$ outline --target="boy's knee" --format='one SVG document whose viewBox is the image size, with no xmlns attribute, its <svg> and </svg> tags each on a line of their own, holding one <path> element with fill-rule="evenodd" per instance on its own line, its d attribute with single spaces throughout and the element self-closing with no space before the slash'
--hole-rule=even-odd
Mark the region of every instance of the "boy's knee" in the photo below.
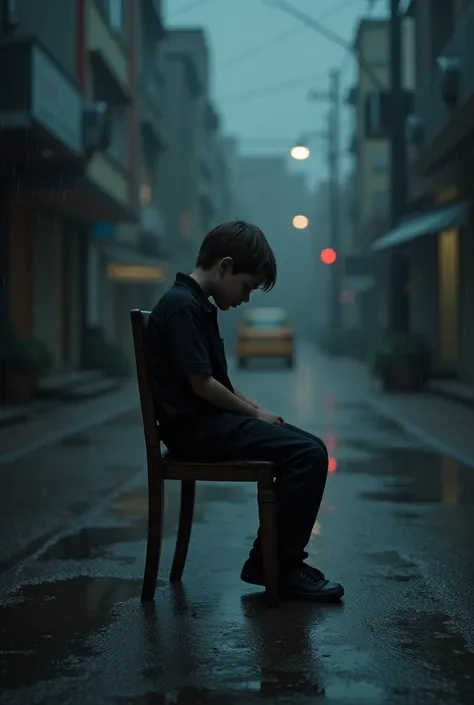
<svg viewBox="0 0 474 705">
<path fill-rule="evenodd" d="M 325 445 L 322 441 L 311 441 L 308 445 L 307 453 L 313 467 L 317 468 L 318 471 L 323 471 L 327 472 L 328 468 L 328 454 L 327 449 Z"/>
</svg>

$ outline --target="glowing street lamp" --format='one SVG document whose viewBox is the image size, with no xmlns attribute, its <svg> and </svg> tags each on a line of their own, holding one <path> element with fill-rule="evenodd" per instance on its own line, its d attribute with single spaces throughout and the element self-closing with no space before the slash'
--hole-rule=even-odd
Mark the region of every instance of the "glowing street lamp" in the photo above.
<svg viewBox="0 0 474 705">
<path fill-rule="evenodd" d="M 293 146 L 290 152 L 291 157 L 296 160 L 304 160 L 308 159 L 310 155 L 310 151 L 308 147 L 299 143 L 298 145 Z"/>
<path fill-rule="evenodd" d="M 293 228 L 302 230 L 307 228 L 309 224 L 309 220 L 306 216 L 302 215 L 296 215 L 293 219 Z"/>
</svg>

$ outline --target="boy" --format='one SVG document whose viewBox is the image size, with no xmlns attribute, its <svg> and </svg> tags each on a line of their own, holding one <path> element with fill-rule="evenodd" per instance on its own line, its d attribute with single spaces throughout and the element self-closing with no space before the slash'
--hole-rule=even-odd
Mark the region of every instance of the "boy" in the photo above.
<svg viewBox="0 0 474 705">
<path fill-rule="evenodd" d="M 276 482 L 278 509 L 278 544 L 281 594 L 286 597 L 320 601 L 338 600 L 345 594 L 342 585 L 327 580 L 321 572 L 305 563 L 305 548 L 310 538 L 324 491 L 328 467 L 327 450 L 321 440 L 284 422 L 281 416 L 265 410 L 234 387 L 228 376 L 226 357 L 217 322 L 217 308 L 224 311 L 248 301 L 253 290 L 260 288 L 267 292 L 274 286 L 277 274 L 275 257 L 262 231 L 249 223 L 238 221 L 221 224 L 207 234 L 201 246 L 194 271 L 190 276 L 178 273 L 174 284 L 162 297 L 151 313 L 148 329 L 148 368 L 162 439 L 168 448 L 183 459 L 209 461 L 252 459 L 274 461 L 277 467 Z M 258 536 L 242 569 L 241 580 L 256 585 L 264 585 L 260 544 Z M 209 302 L 212 295 L 216 306 Z"/>
</svg>

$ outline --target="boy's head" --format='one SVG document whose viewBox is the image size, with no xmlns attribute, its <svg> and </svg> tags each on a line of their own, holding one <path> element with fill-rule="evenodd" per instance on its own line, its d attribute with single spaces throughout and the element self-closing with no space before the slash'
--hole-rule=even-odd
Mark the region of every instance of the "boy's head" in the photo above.
<svg viewBox="0 0 474 705">
<path fill-rule="evenodd" d="M 205 272 L 209 291 L 218 307 L 223 311 L 249 301 L 252 290 L 260 288 L 267 292 L 275 285 L 277 274 L 277 267 L 274 254 L 263 232 L 256 226 L 243 221 L 231 221 L 219 225 L 207 234 L 202 243 L 195 266 Z"/>
</svg>

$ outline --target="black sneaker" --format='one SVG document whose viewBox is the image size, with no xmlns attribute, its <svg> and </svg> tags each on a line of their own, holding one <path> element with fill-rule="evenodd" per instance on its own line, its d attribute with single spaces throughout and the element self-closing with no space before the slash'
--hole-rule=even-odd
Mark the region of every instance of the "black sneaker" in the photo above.
<svg viewBox="0 0 474 705">
<path fill-rule="evenodd" d="M 328 581 L 320 570 L 302 562 L 297 566 L 284 572 L 281 576 L 279 582 L 279 591 L 282 596 L 292 599 L 299 599 L 313 601 L 322 601 L 327 602 L 340 600 L 344 594 L 344 589 L 341 584 Z M 241 580 L 252 585 L 266 586 L 263 574 L 263 569 L 260 563 L 248 558 L 241 571 Z"/>
<path fill-rule="evenodd" d="M 279 590 L 281 595 L 288 598 L 319 602 L 330 602 L 339 601 L 344 595 L 344 589 L 341 584 L 327 580 L 321 571 L 303 563 L 302 564 L 284 573 L 282 577 Z"/>
</svg>

